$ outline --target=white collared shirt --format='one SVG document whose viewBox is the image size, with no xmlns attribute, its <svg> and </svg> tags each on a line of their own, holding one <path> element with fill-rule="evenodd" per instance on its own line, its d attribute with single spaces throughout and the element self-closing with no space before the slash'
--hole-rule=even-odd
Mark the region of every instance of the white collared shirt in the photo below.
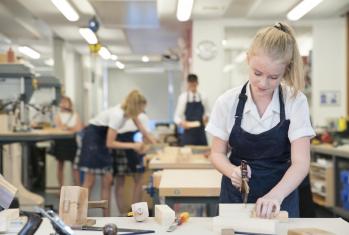
<svg viewBox="0 0 349 235">
<path fill-rule="evenodd" d="M 207 126 L 206 131 L 214 136 L 226 141 L 228 141 L 230 133 L 235 122 L 235 115 L 239 99 L 239 95 L 243 86 L 240 86 L 229 90 L 219 97 L 216 101 Z M 283 85 L 283 94 L 284 98 L 286 119 L 290 119 L 290 124 L 288 132 L 289 141 L 291 142 L 302 137 L 313 137 L 315 133 L 311 125 L 308 104 L 306 96 L 302 92 L 298 92 L 297 97 L 292 97 L 291 90 Z M 241 126 L 246 131 L 252 134 L 259 134 L 269 130 L 278 124 L 280 119 L 279 88 L 275 89 L 273 95 L 272 99 L 262 117 L 260 117 L 256 106 L 252 99 L 251 95 L 250 86 L 248 85 L 246 90 L 246 94 L 248 98 L 245 104 Z"/>
<path fill-rule="evenodd" d="M 178 98 L 174 119 L 175 122 L 178 126 L 180 124 L 182 120 L 185 120 L 185 110 L 187 101 L 189 102 L 193 102 L 194 98 L 194 93 L 191 92 L 191 91 L 187 91 L 182 93 L 181 94 Z M 201 101 L 203 105 L 204 109 L 204 116 L 209 116 L 209 107 L 207 98 L 202 95 L 201 93 L 197 92 L 195 94 L 195 100 L 196 102 Z"/>
<path fill-rule="evenodd" d="M 121 129 L 124 125 L 127 119 L 124 114 L 124 112 L 121 107 L 121 105 L 117 105 L 104 111 L 100 113 L 95 117 L 89 121 L 89 123 L 94 125 L 99 126 L 109 127 L 117 131 L 117 130 Z"/>
</svg>

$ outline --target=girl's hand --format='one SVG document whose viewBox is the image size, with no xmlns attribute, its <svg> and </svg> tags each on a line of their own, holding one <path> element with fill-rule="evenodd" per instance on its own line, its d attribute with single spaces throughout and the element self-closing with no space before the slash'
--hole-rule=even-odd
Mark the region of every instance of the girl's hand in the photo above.
<svg viewBox="0 0 349 235">
<path fill-rule="evenodd" d="M 133 143 L 133 150 L 139 153 L 142 153 L 142 151 L 144 147 L 143 148 L 144 144 L 142 143 Z"/>
<path fill-rule="evenodd" d="M 241 188 L 241 183 L 242 179 L 241 172 L 241 165 L 239 166 L 234 166 L 233 171 L 230 176 L 231 181 L 233 186 L 239 189 Z M 249 178 L 251 178 L 251 169 L 249 165 L 247 165 L 248 177 Z"/>
<path fill-rule="evenodd" d="M 272 197 L 267 195 L 265 195 L 257 200 L 256 205 L 256 209 L 255 207 L 257 217 L 266 218 L 270 219 L 275 217 L 280 211 L 281 200 Z"/>
</svg>

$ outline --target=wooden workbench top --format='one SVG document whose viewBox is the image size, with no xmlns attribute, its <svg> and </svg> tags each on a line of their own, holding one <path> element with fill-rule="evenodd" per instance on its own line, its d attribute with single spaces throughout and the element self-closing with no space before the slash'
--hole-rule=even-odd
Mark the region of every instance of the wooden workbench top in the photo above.
<svg viewBox="0 0 349 235">
<path fill-rule="evenodd" d="M 148 165 L 149 169 L 210 169 L 214 168 L 210 161 L 207 157 L 201 154 L 194 154 L 190 156 L 186 159 L 182 161 L 174 157 L 172 157 L 174 158 L 161 156 L 161 154 L 160 154 L 156 156 L 153 156 Z"/>
<path fill-rule="evenodd" d="M 167 170 L 163 170 L 160 183 L 159 190 L 159 196 L 177 196 L 202 197 L 219 196 L 220 192 L 221 180 L 222 174 L 214 169 L 169 169 Z"/>
<path fill-rule="evenodd" d="M 291 228 L 300 228 L 309 227 L 323 229 L 331 232 L 337 235 L 343 235 L 348 233 L 349 229 L 349 223 L 340 218 L 298 218 L 294 219 L 292 218 L 286 223 L 281 223 L 277 230 L 277 235 L 287 235 L 287 230 Z M 155 230 L 155 235 L 160 234 L 166 234 L 167 226 L 162 226 L 157 223 L 153 217 L 149 218 L 143 222 L 137 222 L 131 217 L 96 217 L 96 226 L 103 226 L 109 223 L 115 223 L 119 227 L 123 228 L 146 229 Z M 222 234 L 213 231 L 212 218 L 202 217 L 201 218 L 195 217 L 191 217 L 188 222 L 180 226 L 170 234 L 177 235 L 199 234 L 202 235 L 218 235 Z M 35 234 L 38 235 L 46 235 L 54 231 L 49 221 L 46 217 Z M 90 231 L 74 231 L 76 235 L 89 234 L 102 234 L 102 232 Z"/>
</svg>

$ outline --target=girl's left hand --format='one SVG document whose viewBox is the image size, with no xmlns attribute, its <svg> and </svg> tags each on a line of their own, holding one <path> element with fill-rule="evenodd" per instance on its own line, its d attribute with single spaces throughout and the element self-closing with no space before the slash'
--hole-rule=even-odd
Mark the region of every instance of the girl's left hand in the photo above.
<svg viewBox="0 0 349 235">
<path fill-rule="evenodd" d="M 257 200 L 256 205 L 256 209 L 255 207 L 256 212 L 256 216 L 262 218 L 269 218 L 267 219 L 274 218 L 280 211 L 280 207 L 281 203 L 278 199 L 265 195 Z"/>
</svg>

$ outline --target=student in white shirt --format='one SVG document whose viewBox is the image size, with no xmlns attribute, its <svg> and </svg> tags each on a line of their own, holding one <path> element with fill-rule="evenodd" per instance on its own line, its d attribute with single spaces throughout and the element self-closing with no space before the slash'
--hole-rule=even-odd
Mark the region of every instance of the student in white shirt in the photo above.
<svg viewBox="0 0 349 235">
<path fill-rule="evenodd" d="M 258 31 L 247 53 L 247 61 L 249 68 L 249 74 L 248 81 L 245 85 L 229 90 L 219 97 L 214 106 L 206 131 L 213 135 L 212 145 L 210 158 L 214 166 L 223 174 L 220 198 L 220 203 L 241 203 L 242 199 L 240 191 L 241 183 L 241 160 L 247 161 L 250 190 L 247 203 L 256 203 L 256 214 L 260 217 L 269 218 L 281 209 L 289 211 L 289 217 L 299 217 L 299 205 L 297 188 L 308 173 L 310 162 L 310 138 L 314 136 L 314 131 L 311 125 L 310 120 L 307 99 L 301 91 L 304 84 L 304 78 L 302 70 L 302 62 L 292 28 L 284 23 L 278 23 L 273 26 L 266 27 Z"/>
<path fill-rule="evenodd" d="M 146 102 L 145 98 L 139 91 L 135 90 L 130 92 L 122 104 L 105 111 L 99 114 L 89 122 L 89 125 L 85 128 L 82 143 L 81 154 L 79 164 L 80 170 L 85 171 L 84 181 L 82 186 L 88 188 L 91 192 L 95 178 L 95 174 L 103 174 L 101 193 L 101 198 L 108 201 L 110 204 L 110 195 L 113 178 L 112 173 L 113 169 L 112 156 L 109 149 L 132 149 L 141 153 L 145 150 L 145 146 L 143 143 L 123 142 L 116 140 L 119 131 L 125 124 L 128 119 L 131 119 L 143 135 L 145 139 L 151 143 L 155 143 L 155 141 L 144 127 L 137 117 L 140 113 L 144 112 Z M 109 216 L 109 209 L 104 209 L 103 214 L 105 216 Z"/>
<path fill-rule="evenodd" d="M 120 213 L 123 214 L 127 213 L 126 208 L 128 209 L 131 207 L 125 205 L 125 194 L 124 190 L 125 182 L 125 176 L 130 175 L 134 180 L 133 192 L 132 197 L 132 203 L 140 202 L 142 200 L 143 182 L 142 181 L 145 169 L 143 162 L 144 155 L 137 152 L 132 149 L 113 149 L 112 153 L 113 157 L 114 165 L 114 175 L 116 179 L 115 189 L 115 193 L 117 205 Z M 138 128 L 130 118 L 122 128 L 118 131 L 117 140 L 123 142 L 133 142 L 142 141 L 136 138 L 136 136 L 139 132 Z M 149 132 L 149 118 L 144 112 L 138 115 L 139 122 L 140 121 L 145 129 Z"/>
<path fill-rule="evenodd" d="M 179 96 L 175 113 L 175 123 L 185 129 L 181 139 L 181 145 L 207 145 L 207 141 L 205 132 L 204 128 L 208 120 L 208 104 L 207 99 L 204 98 L 201 93 L 198 92 L 198 77 L 194 74 L 189 74 L 187 78 L 187 82 L 188 90 Z M 192 126 L 195 121 L 197 125 Z"/>
<path fill-rule="evenodd" d="M 64 130 L 71 131 L 75 133 L 79 132 L 83 127 L 83 125 L 77 112 L 74 111 L 72 102 L 70 98 L 66 96 L 62 96 L 60 103 L 60 110 L 54 118 L 54 122 L 57 128 Z M 64 182 L 63 169 L 64 171 L 64 161 L 69 161 L 73 162 L 76 155 L 77 149 L 77 145 L 75 136 L 68 139 L 55 140 L 53 146 L 52 154 L 56 157 L 57 161 L 57 177 L 60 188 Z M 80 181 L 80 175 L 77 169 L 73 169 L 74 184 L 78 185 Z"/>
</svg>

